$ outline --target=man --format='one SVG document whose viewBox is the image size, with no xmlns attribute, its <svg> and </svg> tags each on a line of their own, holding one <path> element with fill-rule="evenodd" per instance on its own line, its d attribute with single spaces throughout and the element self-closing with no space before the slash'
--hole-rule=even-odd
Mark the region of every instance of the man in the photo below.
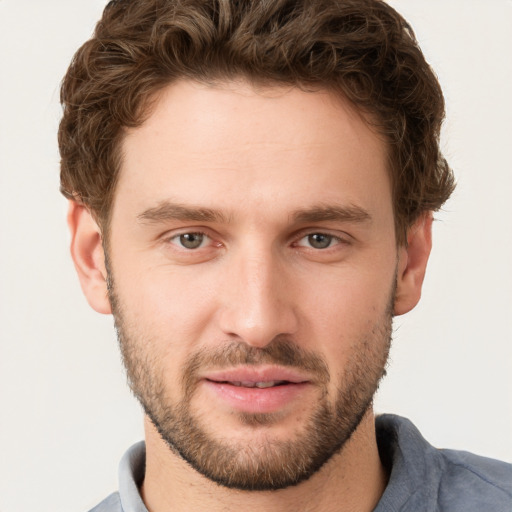
<svg viewBox="0 0 512 512">
<path fill-rule="evenodd" d="M 408 312 L 418 303 L 431 245 L 432 212 L 440 208 L 453 191 L 453 175 L 439 151 L 439 134 L 444 108 L 441 90 L 404 19 L 381 1 L 212 1 L 121 0 L 109 3 L 93 37 L 77 53 L 62 85 L 64 114 L 59 133 L 62 191 L 70 200 L 71 251 L 84 292 L 92 307 L 102 313 L 113 313 L 130 386 L 145 410 L 145 443 L 130 448 L 120 465 L 120 488 L 94 511 L 235 510 L 510 510 L 512 503 L 512 469 L 506 464 L 459 452 L 434 450 L 408 420 L 392 416 L 374 417 L 371 401 L 385 370 L 394 316 Z"/>
</svg>

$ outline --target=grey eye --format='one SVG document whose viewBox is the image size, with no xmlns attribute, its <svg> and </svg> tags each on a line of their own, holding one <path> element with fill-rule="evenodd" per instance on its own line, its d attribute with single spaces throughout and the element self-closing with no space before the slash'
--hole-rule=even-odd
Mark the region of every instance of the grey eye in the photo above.
<svg viewBox="0 0 512 512">
<path fill-rule="evenodd" d="M 197 249 L 204 243 L 205 235 L 201 233 L 186 233 L 179 235 L 179 242 L 184 248 L 191 249 Z"/>
<path fill-rule="evenodd" d="M 307 239 L 310 246 L 316 249 L 323 249 L 328 248 L 331 244 L 333 240 L 334 236 L 318 233 L 308 235 Z"/>
</svg>

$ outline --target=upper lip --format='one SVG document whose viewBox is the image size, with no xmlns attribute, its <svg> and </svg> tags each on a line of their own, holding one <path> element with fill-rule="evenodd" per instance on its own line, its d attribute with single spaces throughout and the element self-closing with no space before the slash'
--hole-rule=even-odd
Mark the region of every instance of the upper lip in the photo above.
<svg viewBox="0 0 512 512">
<path fill-rule="evenodd" d="M 298 370 L 291 368 L 276 366 L 269 366 L 244 366 L 228 369 L 210 371 L 202 375 L 203 379 L 218 382 L 260 382 L 283 381 L 294 383 L 303 383 L 311 380 Z"/>
</svg>

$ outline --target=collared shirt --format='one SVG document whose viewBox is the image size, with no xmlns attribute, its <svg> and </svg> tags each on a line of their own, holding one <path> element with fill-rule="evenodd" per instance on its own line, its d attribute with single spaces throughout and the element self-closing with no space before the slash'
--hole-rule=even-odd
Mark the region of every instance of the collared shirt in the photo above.
<svg viewBox="0 0 512 512">
<path fill-rule="evenodd" d="M 381 415 L 376 418 L 377 441 L 381 460 L 390 475 L 389 482 L 374 512 L 512 512 L 512 465 L 461 451 L 436 449 L 427 442 L 413 424 L 407 419 L 392 415 Z M 122 458 L 119 468 L 119 491 L 112 494 L 90 512 L 147 512 L 138 489 L 144 478 L 145 464 L 145 443 L 141 442 L 130 448 Z"/>
</svg>

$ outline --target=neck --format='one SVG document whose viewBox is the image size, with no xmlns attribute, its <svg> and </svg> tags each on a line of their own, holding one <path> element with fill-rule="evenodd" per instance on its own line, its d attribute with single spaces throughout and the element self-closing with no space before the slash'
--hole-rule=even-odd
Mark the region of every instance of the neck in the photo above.
<svg viewBox="0 0 512 512">
<path fill-rule="evenodd" d="M 192 512 L 203 510 L 214 512 L 237 510 L 250 510 L 256 512 L 289 512 L 301 510 L 329 512 L 334 510 L 369 511 L 374 509 L 384 491 L 387 481 L 387 475 L 380 461 L 376 442 L 374 414 L 369 410 L 356 430 L 340 452 L 334 456 L 316 473 L 309 479 L 298 485 L 275 491 L 242 491 L 225 488 L 212 482 L 197 472 L 175 453 L 171 451 L 147 418 L 145 422 L 146 440 L 146 470 L 145 479 L 141 489 L 142 498 L 150 512 L 161 512 L 167 510 L 178 512 Z"/>
</svg>

